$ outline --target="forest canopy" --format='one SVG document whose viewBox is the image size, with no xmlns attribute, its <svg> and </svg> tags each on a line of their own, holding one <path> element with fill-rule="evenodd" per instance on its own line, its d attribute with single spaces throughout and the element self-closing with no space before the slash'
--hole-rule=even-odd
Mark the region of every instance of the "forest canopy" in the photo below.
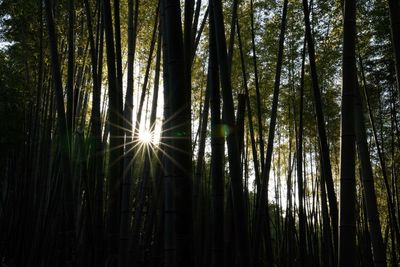
<svg viewBox="0 0 400 267">
<path fill-rule="evenodd" d="M 398 266 L 400 262 L 400 56 L 400 3 L 396 0 L 279 0 L 150 0 L 0 0 L 0 257 L 2 266 L 255 266 Z"/>
</svg>

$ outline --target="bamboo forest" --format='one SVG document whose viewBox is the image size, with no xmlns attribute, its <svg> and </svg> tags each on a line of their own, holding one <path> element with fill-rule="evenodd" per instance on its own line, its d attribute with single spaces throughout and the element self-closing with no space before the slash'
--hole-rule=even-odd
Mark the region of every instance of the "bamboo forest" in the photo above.
<svg viewBox="0 0 400 267">
<path fill-rule="evenodd" d="M 49 266 L 229 267 L 332 266 L 400 266 L 400 0 L 65 0 L 0 0 L 0 267 Z"/>
</svg>

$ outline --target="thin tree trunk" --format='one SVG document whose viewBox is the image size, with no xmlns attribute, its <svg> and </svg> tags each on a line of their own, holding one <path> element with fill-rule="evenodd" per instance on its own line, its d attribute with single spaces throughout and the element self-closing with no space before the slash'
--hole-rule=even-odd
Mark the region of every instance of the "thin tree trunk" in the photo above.
<svg viewBox="0 0 400 267">
<path fill-rule="evenodd" d="M 93 145 L 90 149 L 92 156 L 89 163 L 91 176 L 90 181 L 90 187 L 92 191 L 89 191 L 89 196 L 92 204 L 91 209 L 93 213 L 92 224 L 93 230 L 92 228 L 94 247 L 94 264 L 97 264 L 98 255 L 96 255 L 98 249 L 102 241 L 102 232 L 96 227 L 96 223 L 102 225 L 102 216 L 98 216 L 98 209 L 102 210 L 102 205 L 99 207 L 96 206 L 99 204 L 96 200 L 96 188 L 98 188 L 103 181 L 103 174 L 102 170 L 103 164 L 103 155 L 102 157 L 103 149 L 101 139 L 101 117 L 100 110 L 101 88 L 99 84 L 97 54 L 97 50 L 94 38 L 92 22 L 92 14 L 88 0 L 85 0 L 84 2 L 87 19 L 90 49 L 92 74 L 92 86 L 93 84 L 92 101 L 91 126 L 91 138 L 94 140 Z"/>
<path fill-rule="evenodd" d="M 246 100 L 248 119 L 252 149 L 252 153 L 254 166 L 254 172 L 255 178 L 256 188 L 260 188 L 260 182 L 259 163 L 258 159 L 257 152 L 255 137 L 253 124 L 252 119 L 253 121 L 252 110 L 250 105 L 249 92 L 247 82 L 247 74 L 244 59 L 244 55 L 242 47 L 241 36 L 239 24 L 237 19 L 236 23 L 237 23 L 238 44 L 240 53 L 242 71 L 243 81 L 244 89 L 245 87 Z"/>
<path fill-rule="evenodd" d="M 133 133 L 134 134 L 133 139 L 134 142 L 138 142 L 137 141 L 139 134 L 139 130 L 141 126 L 141 121 L 142 117 L 143 107 L 146 95 L 146 91 L 148 83 L 150 72 L 151 63 L 153 56 L 155 45 L 157 35 L 158 21 L 158 15 L 159 11 L 158 4 L 156 9 L 155 16 L 155 20 L 153 28 L 149 54 L 147 60 L 147 64 L 144 76 L 144 79 L 142 87 L 141 94 L 138 107 L 136 116 L 135 127 Z M 136 155 L 136 150 L 134 154 Z"/>
<path fill-rule="evenodd" d="M 198 31 L 197 36 L 195 36 L 194 43 L 192 51 L 192 61 L 194 60 L 195 54 L 197 50 L 198 45 L 200 41 L 201 36 L 207 21 L 207 19 L 209 12 L 209 8 L 208 5 L 204 15 L 201 23 L 200 28 Z M 195 32 L 192 33 L 195 34 Z"/>
<path fill-rule="evenodd" d="M 243 154 L 244 140 L 244 123 L 245 117 L 246 99 L 246 95 L 244 94 L 238 94 L 238 100 L 236 120 L 236 129 L 238 137 L 239 143 L 239 151 L 240 155 L 244 155 Z M 242 172 L 243 174 L 243 164 L 241 164 Z M 243 157 L 241 156 L 241 162 L 243 162 Z"/>
<path fill-rule="evenodd" d="M 399 1 L 395 0 L 388 0 L 389 11 L 390 15 L 390 22 L 391 30 L 392 44 L 394 56 L 396 76 L 398 95 L 399 98 L 400 96 L 400 32 L 399 34 L 400 28 L 400 5 Z"/>
<path fill-rule="evenodd" d="M 139 154 L 142 153 L 146 154 L 146 149 L 148 153 L 149 146 L 148 148 L 149 144 L 139 147 L 137 145 L 139 141 L 139 132 L 141 125 L 141 121 L 143 109 L 144 102 L 146 95 L 146 91 L 148 83 L 150 72 L 151 63 L 153 55 L 157 33 L 159 8 L 157 4 L 155 15 L 156 18 L 154 24 L 151 41 L 149 54 L 147 62 L 147 66 L 145 71 L 145 75 L 142 87 L 141 95 L 138 108 L 138 111 L 136 115 L 135 127 L 133 131 L 133 140 L 129 146 L 130 151 L 128 152 L 131 154 L 129 162 L 126 162 L 127 165 L 124 171 L 124 175 L 128 177 L 132 174 L 128 173 L 125 173 L 127 171 L 131 169 L 129 168 L 135 169 L 134 161 Z M 139 235 L 139 231 L 142 219 L 142 213 L 144 204 L 145 190 L 148 181 L 143 178 L 142 180 L 138 182 L 138 195 L 136 199 L 136 203 L 138 204 L 135 209 L 135 214 L 134 219 L 132 240 L 134 245 L 133 251 L 137 255 L 138 242 L 137 238 Z M 125 189 L 123 192 L 123 204 L 126 208 L 127 218 L 128 220 L 129 216 L 130 208 L 127 207 L 130 205 L 130 182 L 126 181 Z M 144 165 L 144 168 L 149 168 L 149 166 Z M 138 257 L 134 257 L 134 261 L 138 259 Z M 129 225 L 127 223 L 125 227 Z M 128 244 L 125 246 L 128 248 Z M 126 231 L 128 230 L 126 227 Z"/>
<path fill-rule="evenodd" d="M 191 92 L 191 79 L 192 71 L 191 73 L 193 59 L 192 56 L 193 47 L 192 36 L 192 32 L 194 9 L 194 4 L 195 4 L 194 0 L 185 0 L 184 11 L 184 25 L 183 38 L 184 60 L 184 68 L 185 82 L 186 92 Z M 187 95 L 185 99 L 190 99 Z"/>
<path fill-rule="evenodd" d="M 306 218 L 304 210 L 304 195 L 303 172 L 303 123 L 304 101 L 304 78 L 305 62 L 306 44 L 306 40 L 304 37 L 304 41 L 302 55 L 301 75 L 300 82 L 300 91 L 299 120 L 298 145 L 297 143 L 297 167 L 298 189 L 299 215 L 299 231 L 300 265 L 305 267 L 308 262 L 308 258 L 306 242 L 306 224 L 305 222 Z"/>
<path fill-rule="evenodd" d="M 75 48 L 74 35 L 74 19 L 75 15 L 74 8 L 74 0 L 70 0 L 68 3 L 68 19 L 69 23 L 68 28 L 68 63 L 67 86 L 67 126 L 71 134 L 72 132 L 74 116 L 77 114 L 73 114 L 74 107 L 73 106 L 73 101 L 74 89 L 73 85 L 74 81 L 74 52 Z"/>
<path fill-rule="evenodd" d="M 322 106 L 322 102 L 317 73 L 315 55 L 315 51 L 309 15 L 308 0 L 303 0 L 304 20 L 305 20 L 306 36 L 311 72 L 311 79 L 314 98 L 315 109 L 316 113 L 318 129 L 319 144 L 322 158 L 322 174 L 323 178 L 322 181 L 326 186 L 329 201 L 330 215 L 333 232 L 334 251 L 336 251 L 338 247 L 338 212 L 336 196 L 333 183 L 329 151 L 325 127 L 325 121 Z"/>
<path fill-rule="evenodd" d="M 220 95 L 218 61 L 215 40 L 214 15 L 212 5 L 211 3 L 209 6 L 210 15 L 209 20 L 209 57 L 208 78 L 210 94 L 211 122 L 211 168 L 212 190 L 212 245 L 212 255 L 211 266 L 216 267 L 224 266 L 224 183 L 224 166 L 223 155 L 224 137 L 222 133 L 221 120 L 221 106 Z"/>
<path fill-rule="evenodd" d="M 229 69 L 229 73 L 231 73 L 231 69 L 233 56 L 233 52 L 235 33 L 235 29 L 237 17 L 238 1 L 239 0 L 233 0 L 232 5 L 232 13 L 230 27 L 230 34 L 228 52 L 228 59 Z"/>
<path fill-rule="evenodd" d="M 136 0 L 134 5 L 134 0 L 128 0 L 128 51 L 127 74 L 127 86 L 125 98 L 125 104 L 123 112 L 124 118 L 125 151 L 123 165 L 124 163 L 124 168 L 122 182 L 121 216 L 120 235 L 120 257 L 119 262 L 120 266 L 126 266 L 128 257 L 129 241 L 130 215 L 131 210 L 130 199 L 132 173 L 132 169 L 134 158 L 134 153 L 133 149 L 134 145 L 132 142 L 132 115 L 133 105 L 134 75 L 134 66 L 136 45 L 138 16 L 139 10 L 139 0 Z"/>
<path fill-rule="evenodd" d="M 112 22 L 110 0 L 103 0 L 103 12 L 105 28 L 108 78 L 108 90 L 109 104 L 108 111 L 110 132 L 109 155 L 109 167 L 108 174 L 109 180 L 108 223 L 107 228 L 108 232 L 109 258 L 110 263 L 115 267 L 118 261 L 117 257 L 118 253 L 118 241 L 120 225 L 121 197 L 121 185 L 122 169 L 120 157 L 123 155 L 122 139 L 120 138 L 122 132 L 120 129 L 122 125 L 121 123 L 122 109 L 122 93 L 118 84 L 116 65 L 116 60 Z"/>
<path fill-rule="evenodd" d="M 390 226 L 394 228 L 394 233 L 396 234 L 396 238 L 400 241 L 400 233 L 395 212 L 394 204 L 391 198 L 392 194 L 389 183 L 384 156 L 383 146 L 381 147 L 379 142 L 376 128 L 370 104 L 368 92 L 366 88 L 366 81 L 364 73 L 363 64 L 360 56 L 360 67 L 363 83 L 364 94 L 368 110 L 369 118 L 372 129 L 373 135 L 377 150 L 379 160 L 382 172 L 386 192 L 388 207 Z"/>
<path fill-rule="evenodd" d="M 287 8 L 288 6 L 288 0 L 285 0 L 283 4 L 279 41 L 278 48 L 278 52 L 274 86 L 272 107 L 271 110 L 269 130 L 266 156 L 263 171 L 262 172 L 260 196 L 258 198 L 255 224 L 253 230 L 253 234 L 254 240 L 253 249 L 255 264 L 255 266 L 261 266 L 261 258 L 260 254 L 262 246 L 261 242 L 262 240 L 260 233 L 266 232 L 265 242 L 266 254 L 266 261 L 268 266 L 273 266 L 274 262 L 274 258 L 272 245 L 269 214 L 268 201 L 268 189 L 269 177 L 272 160 L 272 155 L 274 144 L 275 129 L 276 125 L 278 103 L 281 74 L 283 58 L 283 53 L 285 37 Z"/>
<path fill-rule="evenodd" d="M 251 0 L 250 3 L 251 28 L 252 51 L 253 54 L 252 58 L 253 62 L 254 74 L 256 94 L 257 108 L 258 130 L 259 140 L 260 154 L 261 166 L 261 170 L 263 170 L 264 164 L 264 144 L 263 133 L 262 112 L 261 114 L 262 106 L 260 94 L 260 90 L 258 74 L 257 61 L 256 47 L 255 40 L 254 17 L 253 0 Z M 256 171 L 258 172 L 258 168 Z M 259 186 L 258 189 L 260 189 Z"/>
<path fill-rule="evenodd" d="M 63 90 L 61 76 L 59 58 L 57 44 L 57 40 L 54 23 L 53 12 L 52 14 L 51 4 L 50 0 L 45 0 L 46 15 L 47 25 L 48 30 L 51 54 L 52 71 L 56 101 L 56 105 L 58 116 L 57 115 L 60 132 L 65 138 L 68 137 L 67 127 L 64 107 Z"/>
<path fill-rule="evenodd" d="M 361 162 L 361 174 L 365 199 L 365 208 L 368 220 L 369 232 L 371 239 L 374 264 L 376 266 L 386 266 L 386 254 L 384 248 L 381 231 L 381 225 L 380 223 L 374 184 L 372 167 L 370 159 L 365 127 L 360 93 L 357 88 L 356 95 L 355 104 L 356 134 L 358 151 L 358 155 Z"/>
<path fill-rule="evenodd" d="M 194 53 L 196 36 L 198 25 L 200 14 L 200 12 L 202 4 L 202 0 L 196 0 L 196 6 L 194 12 L 192 27 L 191 31 L 191 35 L 192 49 L 193 49 L 192 54 L 192 61 L 193 59 L 193 55 Z"/>
<path fill-rule="evenodd" d="M 122 83 L 123 79 L 122 64 L 122 55 L 121 40 L 120 19 L 120 4 L 119 0 L 113 0 L 113 4 L 114 12 L 113 11 L 114 20 L 113 18 L 114 24 L 115 35 L 114 38 L 115 44 L 116 68 L 116 72 L 117 86 L 119 91 L 122 92 L 122 88 L 123 84 Z M 119 100 L 119 104 L 121 109 L 123 108 L 122 105 L 122 94 Z"/>
<path fill-rule="evenodd" d="M 199 141 L 199 145 L 197 157 L 197 161 L 195 170 L 194 191 L 194 202 L 195 208 L 201 207 L 201 203 L 199 200 L 199 188 L 201 184 L 201 181 L 204 175 L 203 172 L 205 162 L 204 161 L 205 145 L 207 130 L 208 119 L 209 111 L 210 93 L 207 87 L 206 92 L 204 99 L 204 106 L 201 118 L 201 125 Z"/>
<path fill-rule="evenodd" d="M 95 197 L 95 208 L 94 215 L 96 223 L 96 237 L 100 240 L 96 242 L 96 262 L 103 262 L 104 256 L 104 246 L 103 242 L 104 238 L 104 203 L 103 199 L 104 191 L 104 159 L 99 156 L 99 164 L 100 168 L 99 173 L 96 180 Z M 100 130 L 98 138 L 99 138 L 99 155 L 102 155 L 104 148 L 102 140 L 102 130 L 101 132 L 102 118 L 106 116 L 101 116 L 101 111 L 100 107 L 101 103 L 101 87 L 103 64 L 104 33 L 104 18 L 103 13 L 101 9 L 101 5 L 100 1 L 97 1 L 99 10 L 97 42 L 96 48 L 98 60 L 97 76 L 98 80 L 98 98 L 99 96 L 98 102 L 93 108 L 99 110 L 99 118 Z M 107 128 L 105 124 L 104 122 L 104 127 Z"/>
<path fill-rule="evenodd" d="M 58 127 L 60 134 L 60 144 L 66 142 L 68 148 L 70 147 L 68 130 L 66 120 L 64 106 L 63 91 L 59 60 L 58 56 L 57 39 L 55 28 L 53 15 L 50 0 L 46 0 L 45 5 L 47 25 L 50 45 L 52 72 L 52 77 L 54 85 L 58 123 Z M 62 218 L 63 226 L 63 234 L 65 234 L 63 242 L 65 242 L 66 248 L 64 255 L 65 258 L 60 259 L 61 262 L 72 262 L 72 254 L 74 241 L 75 227 L 75 219 L 72 200 L 72 185 L 70 182 L 70 176 L 71 178 L 69 155 L 65 151 L 61 151 L 62 173 L 61 177 L 63 198 L 65 213 L 65 218 Z"/>
<path fill-rule="evenodd" d="M 139 193 L 136 199 L 135 214 L 133 224 L 133 230 L 132 239 L 130 245 L 132 252 L 133 263 L 137 265 L 139 257 L 136 256 L 140 254 L 140 251 L 138 250 L 140 242 L 139 235 L 140 237 L 140 229 L 142 225 L 143 217 L 144 217 L 142 213 L 145 205 L 145 200 L 146 193 L 150 193 L 148 188 L 149 186 L 151 173 L 151 163 L 154 156 L 155 150 L 154 146 L 153 141 L 148 144 L 144 144 L 142 153 L 144 154 L 143 174 L 142 179 L 139 183 Z M 153 138 L 155 126 L 155 122 L 157 109 L 158 92 L 159 86 L 158 84 L 159 80 L 160 65 L 161 57 L 161 31 L 159 31 L 157 45 L 156 66 L 155 75 L 155 79 L 151 112 L 150 119 L 150 126 L 149 131 Z M 156 189 L 157 188 L 153 187 L 154 194 L 158 194 Z M 149 202 L 150 200 L 150 194 L 149 196 Z M 157 195 L 153 197 L 157 198 Z M 152 205 L 148 203 L 147 205 Z M 158 7 L 157 12 L 158 14 Z"/>
<path fill-rule="evenodd" d="M 149 195 L 149 200 L 151 203 L 149 204 L 151 212 L 150 218 L 146 218 L 145 232 L 145 236 L 143 244 L 145 248 L 150 246 L 151 233 L 150 228 L 154 223 L 154 219 L 157 207 L 158 200 L 160 197 L 160 191 L 155 182 L 155 178 L 157 178 L 158 169 L 155 169 L 152 173 L 151 168 L 151 164 L 155 157 L 158 161 L 158 157 L 156 153 L 160 153 L 151 147 L 149 153 L 145 160 L 143 172 L 143 181 L 148 184 L 150 182 L 150 178 L 153 177 L 153 189 L 152 191 L 153 195 L 151 201 Z M 156 120 L 156 116 L 158 103 L 159 87 L 160 74 L 161 54 L 161 31 L 159 30 L 157 45 L 157 50 L 155 71 L 153 95 L 151 112 L 150 117 L 150 132 L 154 135 Z M 141 221 L 135 217 L 134 228 L 133 232 L 134 234 L 138 233 L 139 226 L 141 223 Z M 144 196 L 139 202 L 137 206 L 139 207 L 142 206 L 145 200 Z M 133 238 L 132 242 L 138 242 Z M 158 163 L 156 166 L 158 167 Z"/>
</svg>

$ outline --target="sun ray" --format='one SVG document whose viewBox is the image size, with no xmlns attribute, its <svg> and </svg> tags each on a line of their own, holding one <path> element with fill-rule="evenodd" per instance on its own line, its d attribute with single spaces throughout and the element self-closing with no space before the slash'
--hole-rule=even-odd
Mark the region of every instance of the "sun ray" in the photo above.
<svg viewBox="0 0 400 267">
<path fill-rule="evenodd" d="M 179 141 L 190 138 L 189 134 L 178 130 L 181 128 L 188 125 L 189 122 L 184 122 L 177 125 L 169 125 L 175 118 L 182 115 L 184 108 L 169 116 L 161 121 L 155 121 L 146 126 L 146 122 L 141 122 L 139 125 L 135 122 L 130 122 L 123 118 L 124 125 L 119 125 L 109 124 L 120 129 L 125 132 L 120 136 L 115 136 L 111 138 L 121 138 L 126 139 L 123 145 L 107 149 L 108 152 L 119 148 L 124 147 L 124 152 L 114 162 L 110 163 L 112 165 L 124 158 L 128 154 L 133 152 L 128 164 L 125 163 L 123 174 L 126 175 L 126 173 L 138 158 L 147 157 L 150 161 L 153 157 L 164 171 L 163 159 L 168 159 L 173 165 L 181 170 L 186 171 L 183 167 L 174 157 L 175 151 L 187 155 L 191 154 L 175 146 L 173 140 Z"/>
<path fill-rule="evenodd" d="M 116 113 L 116 114 L 124 123 L 125 125 L 125 123 L 129 124 L 129 126 L 133 127 L 133 123 L 129 122 L 129 120 L 125 118 L 124 114 L 123 116 L 124 112 L 121 114 L 120 112 L 116 112 L 112 110 L 111 111 Z"/>
<path fill-rule="evenodd" d="M 159 151 L 161 154 L 161 151 L 159 147 L 158 146 L 156 151 L 155 147 L 151 146 L 150 147 L 151 151 L 152 150 L 155 157 L 155 158 L 160 165 L 162 169 L 164 169 L 163 166 L 162 162 L 158 154 Z"/>
<path fill-rule="evenodd" d="M 189 123 L 187 122 L 186 122 L 172 126 L 168 128 L 164 128 L 163 131 L 165 133 L 169 132 L 173 130 L 181 127 Z"/>
<path fill-rule="evenodd" d="M 123 176 L 125 176 L 128 171 L 133 164 L 136 159 L 138 155 L 143 149 L 140 149 L 142 148 L 142 144 L 138 143 L 134 146 L 140 146 L 140 148 L 138 149 L 136 149 L 132 158 L 129 163 L 126 167 L 126 169 L 124 166 Z M 131 151 L 133 149 L 132 147 Z"/>
<path fill-rule="evenodd" d="M 128 129 L 120 125 L 113 123 L 109 121 L 105 122 L 112 126 L 124 131 L 124 132 L 128 132 L 132 133 L 134 132 L 130 129 Z"/>
<path fill-rule="evenodd" d="M 135 150 L 136 146 L 137 147 L 142 145 L 140 143 L 136 143 L 131 147 L 130 147 L 128 151 L 126 151 L 115 160 L 113 161 L 115 162 L 110 163 L 111 166 L 120 160 L 133 150 Z M 136 151 L 138 151 L 137 149 Z"/>
<path fill-rule="evenodd" d="M 187 172 L 187 170 L 178 162 L 170 155 L 163 149 L 161 147 L 157 148 L 173 163 L 181 170 L 185 172 Z"/>
<path fill-rule="evenodd" d="M 167 147 L 179 152 L 189 155 L 192 154 L 188 152 L 181 149 L 175 147 L 171 145 L 164 142 L 161 142 L 160 140 L 160 144 L 161 143 Z"/>
</svg>

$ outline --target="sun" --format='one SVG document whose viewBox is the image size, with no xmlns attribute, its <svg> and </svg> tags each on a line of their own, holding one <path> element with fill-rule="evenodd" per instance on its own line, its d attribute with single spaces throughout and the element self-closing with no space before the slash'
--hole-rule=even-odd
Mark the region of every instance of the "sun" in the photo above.
<svg viewBox="0 0 400 267">
<path fill-rule="evenodd" d="M 146 130 L 141 130 L 138 137 L 141 143 L 145 144 L 149 144 L 153 142 L 153 135 L 150 131 Z"/>
</svg>

